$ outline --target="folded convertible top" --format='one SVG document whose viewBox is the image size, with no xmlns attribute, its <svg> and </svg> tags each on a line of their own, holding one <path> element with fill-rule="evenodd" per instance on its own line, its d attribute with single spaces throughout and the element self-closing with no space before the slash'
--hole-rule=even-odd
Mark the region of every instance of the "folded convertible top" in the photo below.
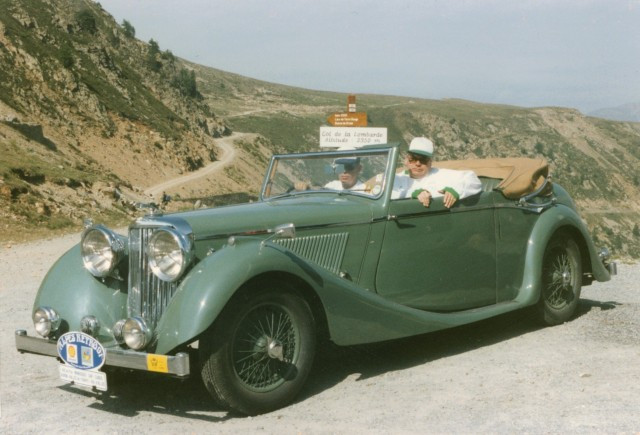
<svg viewBox="0 0 640 435">
<path fill-rule="evenodd" d="M 461 170 L 471 170 L 475 172 L 477 176 L 491 178 L 502 179 L 495 189 L 501 191 L 505 197 L 512 199 L 516 199 L 533 192 L 540 188 L 548 176 L 549 170 L 547 161 L 543 159 L 521 158 L 492 158 L 490 159 L 454 160 L 446 161 L 434 161 L 433 167 Z M 551 185 L 549 182 L 548 187 L 542 194 L 550 193 Z"/>
</svg>

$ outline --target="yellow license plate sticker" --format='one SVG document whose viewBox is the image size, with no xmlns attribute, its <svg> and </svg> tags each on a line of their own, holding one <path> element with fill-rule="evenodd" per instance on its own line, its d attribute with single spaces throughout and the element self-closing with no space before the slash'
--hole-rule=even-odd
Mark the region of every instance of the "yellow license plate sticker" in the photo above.
<svg viewBox="0 0 640 435">
<path fill-rule="evenodd" d="M 147 357 L 147 369 L 150 371 L 165 373 L 168 373 L 168 357 L 164 355 L 148 354 Z"/>
</svg>

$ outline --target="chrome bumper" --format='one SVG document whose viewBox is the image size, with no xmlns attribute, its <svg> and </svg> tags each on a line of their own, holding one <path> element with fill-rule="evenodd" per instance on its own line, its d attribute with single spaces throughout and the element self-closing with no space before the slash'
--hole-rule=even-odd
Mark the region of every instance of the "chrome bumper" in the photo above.
<svg viewBox="0 0 640 435">
<path fill-rule="evenodd" d="M 605 265 L 606 269 L 608 270 L 611 276 L 617 275 L 617 263 L 613 262 L 612 262 Z"/>
<path fill-rule="evenodd" d="M 106 356 L 105 365 L 172 375 L 180 377 L 188 377 L 190 373 L 189 354 L 181 352 L 174 356 L 158 355 L 127 350 L 106 348 Z M 57 345 L 56 341 L 33 337 L 28 336 L 26 330 L 16 330 L 15 335 L 16 347 L 19 352 L 25 352 L 38 354 L 55 357 L 58 357 Z M 149 363 L 150 357 L 166 358 L 167 362 L 166 366 L 166 370 L 157 370 Z"/>
</svg>

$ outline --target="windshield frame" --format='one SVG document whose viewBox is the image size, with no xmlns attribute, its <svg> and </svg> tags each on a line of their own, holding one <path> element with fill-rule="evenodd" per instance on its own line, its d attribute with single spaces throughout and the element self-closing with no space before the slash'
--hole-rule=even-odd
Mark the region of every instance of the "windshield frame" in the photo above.
<svg viewBox="0 0 640 435">
<path fill-rule="evenodd" d="M 372 145 L 356 149 L 340 151 L 335 150 L 327 151 L 283 154 L 277 154 L 272 156 L 263 181 L 260 193 L 260 200 L 264 201 L 304 195 L 323 193 L 331 193 L 339 195 L 352 195 L 373 200 L 377 200 L 383 197 L 393 184 L 393 178 L 389 178 L 394 176 L 397 156 L 397 144 L 384 144 L 382 145 Z M 326 158 L 335 159 L 343 157 L 356 156 L 369 156 L 372 155 L 386 155 L 387 161 L 384 170 L 384 182 L 383 187 L 380 192 L 374 195 L 367 193 L 356 191 L 346 190 L 337 190 L 322 188 L 318 189 L 295 191 L 275 195 L 267 196 L 267 194 L 279 162 L 282 160 L 311 158 Z"/>
</svg>

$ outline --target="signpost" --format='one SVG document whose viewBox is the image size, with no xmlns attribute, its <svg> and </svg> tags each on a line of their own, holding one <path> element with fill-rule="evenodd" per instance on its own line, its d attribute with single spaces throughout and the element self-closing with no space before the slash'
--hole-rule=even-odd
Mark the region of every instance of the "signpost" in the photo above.
<svg viewBox="0 0 640 435">
<path fill-rule="evenodd" d="M 367 116 L 365 112 L 356 112 L 350 113 L 334 113 L 327 118 L 328 123 L 333 126 L 338 127 L 367 127 Z"/>
<path fill-rule="evenodd" d="M 326 121 L 333 127 L 320 127 L 320 148 L 327 148 L 351 149 L 374 144 L 382 144 L 387 143 L 387 128 L 373 128 L 367 127 L 367 116 L 366 112 L 356 112 L 356 95 L 349 95 L 347 101 L 347 112 L 339 112 L 331 114 Z"/>
<path fill-rule="evenodd" d="M 323 127 L 320 127 L 320 148 L 348 148 L 346 149 L 358 148 L 366 145 L 387 143 L 387 128 L 361 127 Z"/>
</svg>

